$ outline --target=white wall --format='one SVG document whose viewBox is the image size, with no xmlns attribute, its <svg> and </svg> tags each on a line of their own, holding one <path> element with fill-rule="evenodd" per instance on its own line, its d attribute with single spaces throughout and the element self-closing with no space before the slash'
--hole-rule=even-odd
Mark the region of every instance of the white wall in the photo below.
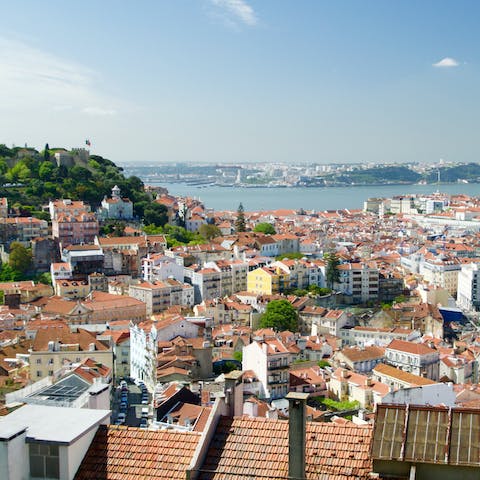
<svg viewBox="0 0 480 480">
<path fill-rule="evenodd" d="M 23 480 L 29 478 L 29 468 L 28 445 L 25 443 L 26 431 L 20 435 L 7 442 L 8 441 L 0 441 L 0 479 L 5 480 Z"/>
<path fill-rule="evenodd" d="M 76 473 L 93 439 L 98 428 L 96 425 L 94 428 L 93 428 L 85 434 L 81 436 L 78 440 L 67 447 L 60 447 L 60 452 L 63 453 L 63 448 L 67 449 L 67 473 L 68 477 L 63 477 L 61 469 L 61 478 L 68 478 L 69 480 L 73 480 Z M 62 469 L 62 458 L 61 461 L 60 459 Z"/>
<path fill-rule="evenodd" d="M 453 390 L 453 384 L 437 383 L 439 384 L 427 385 L 419 387 L 406 388 L 395 391 L 384 396 L 380 403 L 406 404 L 425 405 L 433 405 L 444 404 L 449 407 L 455 406 L 455 402 L 456 396 Z"/>
</svg>

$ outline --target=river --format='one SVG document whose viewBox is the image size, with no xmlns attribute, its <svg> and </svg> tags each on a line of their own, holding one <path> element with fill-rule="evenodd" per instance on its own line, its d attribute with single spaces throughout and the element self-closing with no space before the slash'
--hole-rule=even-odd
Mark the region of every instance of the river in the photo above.
<svg viewBox="0 0 480 480">
<path fill-rule="evenodd" d="M 369 197 L 391 197 L 395 195 L 416 194 L 431 194 L 438 190 L 443 193 L 452 194 L 464 194 L 472 196 L 480 196 L 480 184 L 459 184 L 403 185 L 366 186 L 344 187 L 324 187 L 310 188 L 302 187 L 280 188 L 256 188 L 222 187 L 215 186 L 201 187 L 193 186 L 180 183 L 165 183 L 160 185 L 167 188 L 172 195 L 195 197 L 203 201 L 205 206 L 217 210 L 236 210 L 239 204 L 242 203 L 246 211 L 281 209 L 327 210 L 348 208 L 353 209 L 363 208 L 363 202 Z M 150 185 L 159 185 L 151 182 Z"/>
</svg>

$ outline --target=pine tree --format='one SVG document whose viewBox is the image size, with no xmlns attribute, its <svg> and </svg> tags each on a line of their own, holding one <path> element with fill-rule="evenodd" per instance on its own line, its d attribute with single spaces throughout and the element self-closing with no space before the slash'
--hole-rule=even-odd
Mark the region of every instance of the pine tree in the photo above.
<svg viewBox="0 0 480 480">
<path fill-rule="evenodd" d="M 327 261 L 325 275 L 327 283 L 328 287 L 333 290 L 335 283 L 339 281 L 340 277 L 340 272 L 338 268 L 340 261 L 335 253 L 331 252 L 324 255 L 325 260 Z"/>
<path fill-rule="evenodd" d="M 46 143 L 44 151 L 44 161 L 50 161 L 50 158 L 49 145 L 50 144 Z"/>
<path fill-rule="evenodd" d="M 244 208 L 241 202 L 237 210 L 237 217 L 235 222 L 235 226 L 236 232 L 245 232 L 246 230 L 246 226 L 244 212 Z"/>
</svg>

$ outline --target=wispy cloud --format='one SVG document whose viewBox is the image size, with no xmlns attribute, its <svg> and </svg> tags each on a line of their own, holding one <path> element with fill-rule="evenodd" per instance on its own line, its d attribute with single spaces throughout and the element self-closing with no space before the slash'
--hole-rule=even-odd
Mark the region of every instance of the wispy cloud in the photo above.
<svg viewBox="0 0 480 480">
<path fill-rule="evenodd" d="M 434 67 L 441 68 L 450 68 L 459 66 L 459 65 L 458 61 L 453 58 L 449 57 L 445 57 L 438 62 L 433 64 Z"/>
<path fill-rule="evenodd" d="M 88 114 L 88 115 L 99 116 L 108 116 L 117 114 L 116 110 L 112 109 L 90 106 L 91 107 L 86 107 L 82 109 L 82 112 Z"/>
<path fill-rule="evenodd" d="M 0 36 L 0 110 L 9 108 L 22 109 L 37 109 L 41 108 L 57 112 L 68 111 L 98 115 L 115 113 L 116 100 L 103 93 L 99 87 L 99 74 L 86 67 L 41 50 L 23 42 L 11 40 Z"/>
<path fill-rule="evenodd" d="M 253 8 L 244 0 L 210 0 L 213 5 L 217 8 L 218 12 L 226 22 L 230 25 L 234 25 L 243 24 L 252 27 L 258 25 L 258 18 Z"/>
</svg>

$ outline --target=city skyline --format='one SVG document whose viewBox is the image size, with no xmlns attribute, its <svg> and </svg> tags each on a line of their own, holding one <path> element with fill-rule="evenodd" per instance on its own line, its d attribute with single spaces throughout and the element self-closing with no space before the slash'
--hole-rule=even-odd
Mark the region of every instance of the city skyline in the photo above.
<svg viewBox="0 0 480 480">
<path fill-rule="evenodd" d="M 480 104 L 477 86 L 480 75 L 479 34 L 475 24 L 480 8 L 475 2 L 344 2 L 340 3 L 236 0 L 199 0 L 187 2 L 144 2 L 140 5 L 89 1 L 78 3 L 19 1 L 4 7 L 0 42 L 0 142 L 42 148 L 47 141 L 51 146 L 81 147 L 87 138 L 92 141 L 91 151 L 120 162 L 261 162 L 316 163 L 393 162 L 478 161 L 479 146 L 474 133 Z"/>
</svg>

